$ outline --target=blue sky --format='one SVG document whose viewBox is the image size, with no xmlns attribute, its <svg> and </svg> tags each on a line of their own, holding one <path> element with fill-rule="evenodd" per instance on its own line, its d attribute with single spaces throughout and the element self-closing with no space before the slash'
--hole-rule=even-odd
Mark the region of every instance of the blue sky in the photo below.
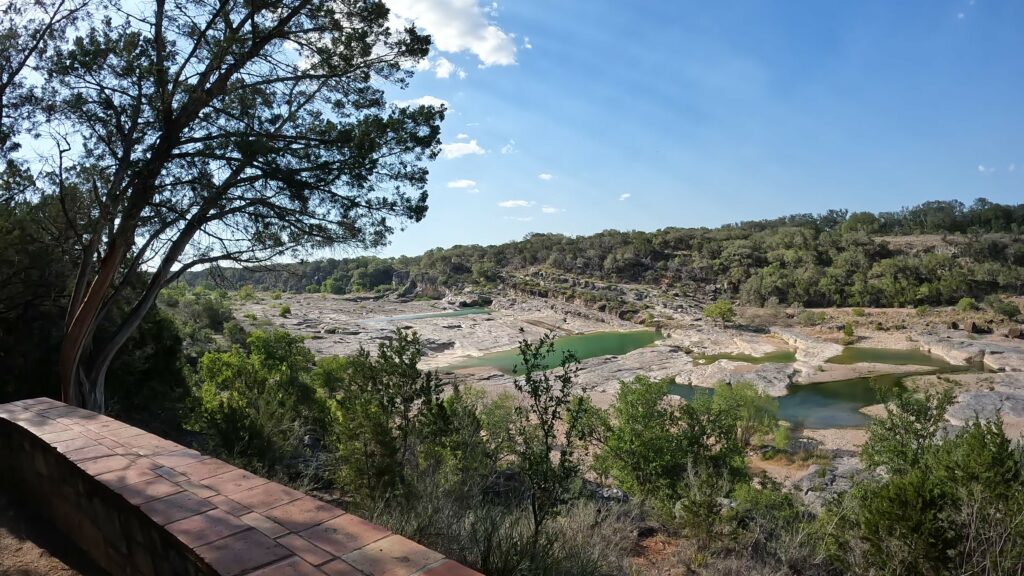
<svg viewBox="0 0 1024 576">
<path fill-rule="evenodd" d="M 395 100 L 438 99 L 448 102 L 443 155 L 431 165 L 430 210 L 424 221 L 396 234 L 383 255 L 417 254 L 436 246 L 501 243 L 534 232 L 590 233 L 610 228 L 652 230 L 667 226 L 704 226 L 835 208 L 889 210 L 931 199 L 1024 201 L 1024 1 L 963 0 L 823 2 L 818 0 L 691 2 L 606 2 L 567 0 L 523 0 L 494 4 L 477 0 L 386 0 L 397 17 L 412 21 L 434 37 L 436 48 L 406 91 L 394 94 Z"/>
</svg>

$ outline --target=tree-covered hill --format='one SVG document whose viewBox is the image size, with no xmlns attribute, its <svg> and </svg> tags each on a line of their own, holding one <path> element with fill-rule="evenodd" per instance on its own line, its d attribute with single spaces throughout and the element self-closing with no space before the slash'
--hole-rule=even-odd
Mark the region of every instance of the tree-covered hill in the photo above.
<svg viewBox="0 0 1024 576">
<path fill-rule="evenodd" d="M 822 214 L 797 214 L 773 219 L 735 223 L 715 228 L 667 228 L 651 232 L 609 230 L 588 236 L 571 237 L 559 234 L 532 234 L 519 241 L 492 246 L 467 245 L 432 249 L 417 257 L 328 259 L 283 265 L 268 270 L 210 269 L 189 274 L 191 283 L 215 280 L 232 287 L 250 284 L 260 289 L 345 293 L 388 289 L 412 279 L 421 285 L 453 288 L 469 284 L 518 286 L 522 273 L 539 270 L 600 281 L 676 287 L 686 294 L 727 296 L 755 306 L 771 302 L 809 306 L 895 306 L 951 304 L 966 296 L 1024 292 L 1024 204 L 1006 205 L 979 199 L 968 206 L 958 201 L 932 201 L 894 212 L 871 213 L 830 210 Z"/>
</svg>

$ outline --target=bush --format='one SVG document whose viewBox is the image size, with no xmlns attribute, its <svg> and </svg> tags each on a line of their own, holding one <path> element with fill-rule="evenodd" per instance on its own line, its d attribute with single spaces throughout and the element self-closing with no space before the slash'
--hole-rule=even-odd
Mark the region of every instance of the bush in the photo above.
<svg viewBox="0 0 1024 576">
<path fill-rule="evenodd" d="M 780 425 L 775 430 L 773 436 L 773 447 L 778 451 L 787 450 L 791 441 L 791 433 L 789 427 Z"/>
<path fill-rule="evenodd" d="M 922 305 L 915 308 L 915 311 L 918 316 L 925 316 L 930 312 L 931 308 L 926 305 Z"/>
<path fill-rule="evenodd" d="M 827 319 L 827 314 L 822 311 L 805 310 L 806 309 L 797 314 L 796 322 L 802 326 L 816 326 L 824 323 Z"/>
<path fill-rule="evenodd" d="M 255 300 L 257 296 L 255 289 L 252 285 L 244 285 L 238 290 L 237 295 L 238 299 L 243 302 L 247 302 Z"/>
<path fill-rule="evenodd" d="M 282 304 L 279 309 L 279 317 L 288 317 L 291 313 L 291 307 L 287 304 Z"/>
<path fill-rule="evenodd" d="M 1015 302 L 1009 301 L 999 296 L 993 295 L 985 298 L 985 305 L 995 313 L 1012 320 L 1021 314 L 1021 310 Z"/>
<path fill-rule="evenodd" d="M 282 292 L 280 290 L 276 290 L 271 293 L 271 299 L 274 300 L 281 300 L 283 296 Z"/>
<path fill-rule="evenodd" d="M 719 300 L 714 303 L 706 307 L 703 312 L 703 316 L 708 319 L 720 321 L 723 327 L 728 323 L 734 320 L 736 316 L 736 312 L 731 302 L 727 300 Z"/>
<path fill-rule="evenodd" d="M 843 342 L 846 346 L 856 342 L 855 332 L 853 324 L 848 322 L 844 324 L 843 329 L 843 335 L 844 333 Z"/>
<path fill-rule="evenodd" d="M 741 446 L 748 446 L 756 434 L 771 434 L 777 427 L 779 406 L 777 401 L 748 382 L 739 382 L 734 384 L 721 384 L 716 387 L 713 400 L 714 405 L 723 412 L 733 414 L 736 419 L 737 432 L 736 437 Z"/>
<path fill-rule="evenodd" d="M 856 317 L 863 317 L 867 316 L 867 313 L 864 308 L 858 308 L 853 308 L 851 311 L 852 315 Z"/>
<path fill-rule="evenodd" d="M 973 298 L 965 297 L 960 299 L 956 305 L 956 310 L 963 312 L 967 312 L 974 311 L 979 309 L 977 302 Z"/>
</svg>

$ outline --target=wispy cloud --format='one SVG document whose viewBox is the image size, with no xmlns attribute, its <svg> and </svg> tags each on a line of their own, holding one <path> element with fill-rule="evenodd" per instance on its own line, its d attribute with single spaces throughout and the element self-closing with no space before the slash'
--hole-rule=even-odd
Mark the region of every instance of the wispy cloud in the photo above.
<svg viewBox="0 0 1024 576">
<path fill-rule="evenodd" d="M 507 200 L 507 201 L 498 202 L 498 206 L 504 208 L 527 208 L 536 204 L 532 201 L 520 200 Z"/>
<path fill-rule="evenodd" d="M 977 168 L 978 172 L 984 174 L 990 174 L 996 171 L 996 168 L 992 166 L 987 166 L 983 164 L 979 164 Z"/>
<path fill-rule="evenodd" d="M 1017 165 L 1014 163 L 1010 163 L 1007 169 L 1009 173 L 1010 172 L 1015 172 L 1017 168 Z"/>
<path fill-rule="evenodd" d="M 448 107 L 449 103 L 446 100 L 432 96 L 427 95 L 416 99 L 395 101 L 395 104 L 401 107 L 417 106 Z"/>
<path fill-rule="evenodd" d="M 556 214 L 554 213 L 564 212 L 564 209 L 557 208 L 552 206 L 545 205 L 541 209 L 543 213 L 548 214 Z"/>
<path fill-rule="evenodd" d="M 620 195 L 619 198 L 620 201 L 624 201 L 630 198 L 631 197 L 631 193 L 624 193 Z"/>
<path fill-rule="evenodd" d="M 518 150 L 516 147 L 516 142 L 514 139 L 510 139 L 507 144 L 502 147 L 500 151 L 502 155 L 511 154 L 517 152 Z"/>
<path fill-rule="evenodd" d="M 533 220 L 533 216 L 520 217 L 516 217 L 506 216 L 505 218 L 506 220 L 510 220 L 522 222 L 528 222 Z"/>
<path fill-rule="evenodd" d="M 477 184 L 476 181 L 468 179 L 459 179 L 457 180 L 449 181 L 447 185 L 448 188 L 461 189 L 470 189 L 475 188 Z"/>
<path fill-rule="evenodd" d="M 507 33 L 489 20 L 496 15 L 494 6 L 482 8 L 476 0 L 385 0 L 392 13 L 393 26 L 399 27 L 411 22 L 428 33 L 439 50 L 450 53 L 468 51 L 479 59 L 482 67 L 511 65 L 516 63 L 516 45 L 513 35 Z"/>
<path fill-rule="evenodd" d="M 459 133 L 458 135 L 457 133 L 456 139 L 461 140 L 465 140 L 469 138 L 469 135 L 464 133 Z"/>
<path fill-rule="evenodd" d="M 468 142 L 458 142 L 441 145 L 441 157 L 445 159 L 454 159 L 469 155 L 482 155 L 486 153 L 485 149 L 478 145 L 477 140 L 473 139 Z"/>
<path fill-rule="evenodd" d="M 545 181 L 549 181 L 553 179 L 554 177 L 552 174 L 548 173 L 542 173 L 538 175 L 538 179 Z"/>
</svg>

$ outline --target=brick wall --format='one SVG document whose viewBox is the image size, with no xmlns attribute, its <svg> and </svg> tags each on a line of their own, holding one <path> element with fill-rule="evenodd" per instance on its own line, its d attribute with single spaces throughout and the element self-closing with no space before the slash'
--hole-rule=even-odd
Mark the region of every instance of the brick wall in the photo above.
<svg viewBox="0 0 1024 576">
<path fill-rule="evenodd" d="M 113 419 L 42 397 L 0 405 L 0 477 L 35 509 L 46 516 L 112 574 L 139 574 L 147 576 L 197 575 L 468 576 L 479 574 L 403 537 L 304 494 Z"/>
</svg>

